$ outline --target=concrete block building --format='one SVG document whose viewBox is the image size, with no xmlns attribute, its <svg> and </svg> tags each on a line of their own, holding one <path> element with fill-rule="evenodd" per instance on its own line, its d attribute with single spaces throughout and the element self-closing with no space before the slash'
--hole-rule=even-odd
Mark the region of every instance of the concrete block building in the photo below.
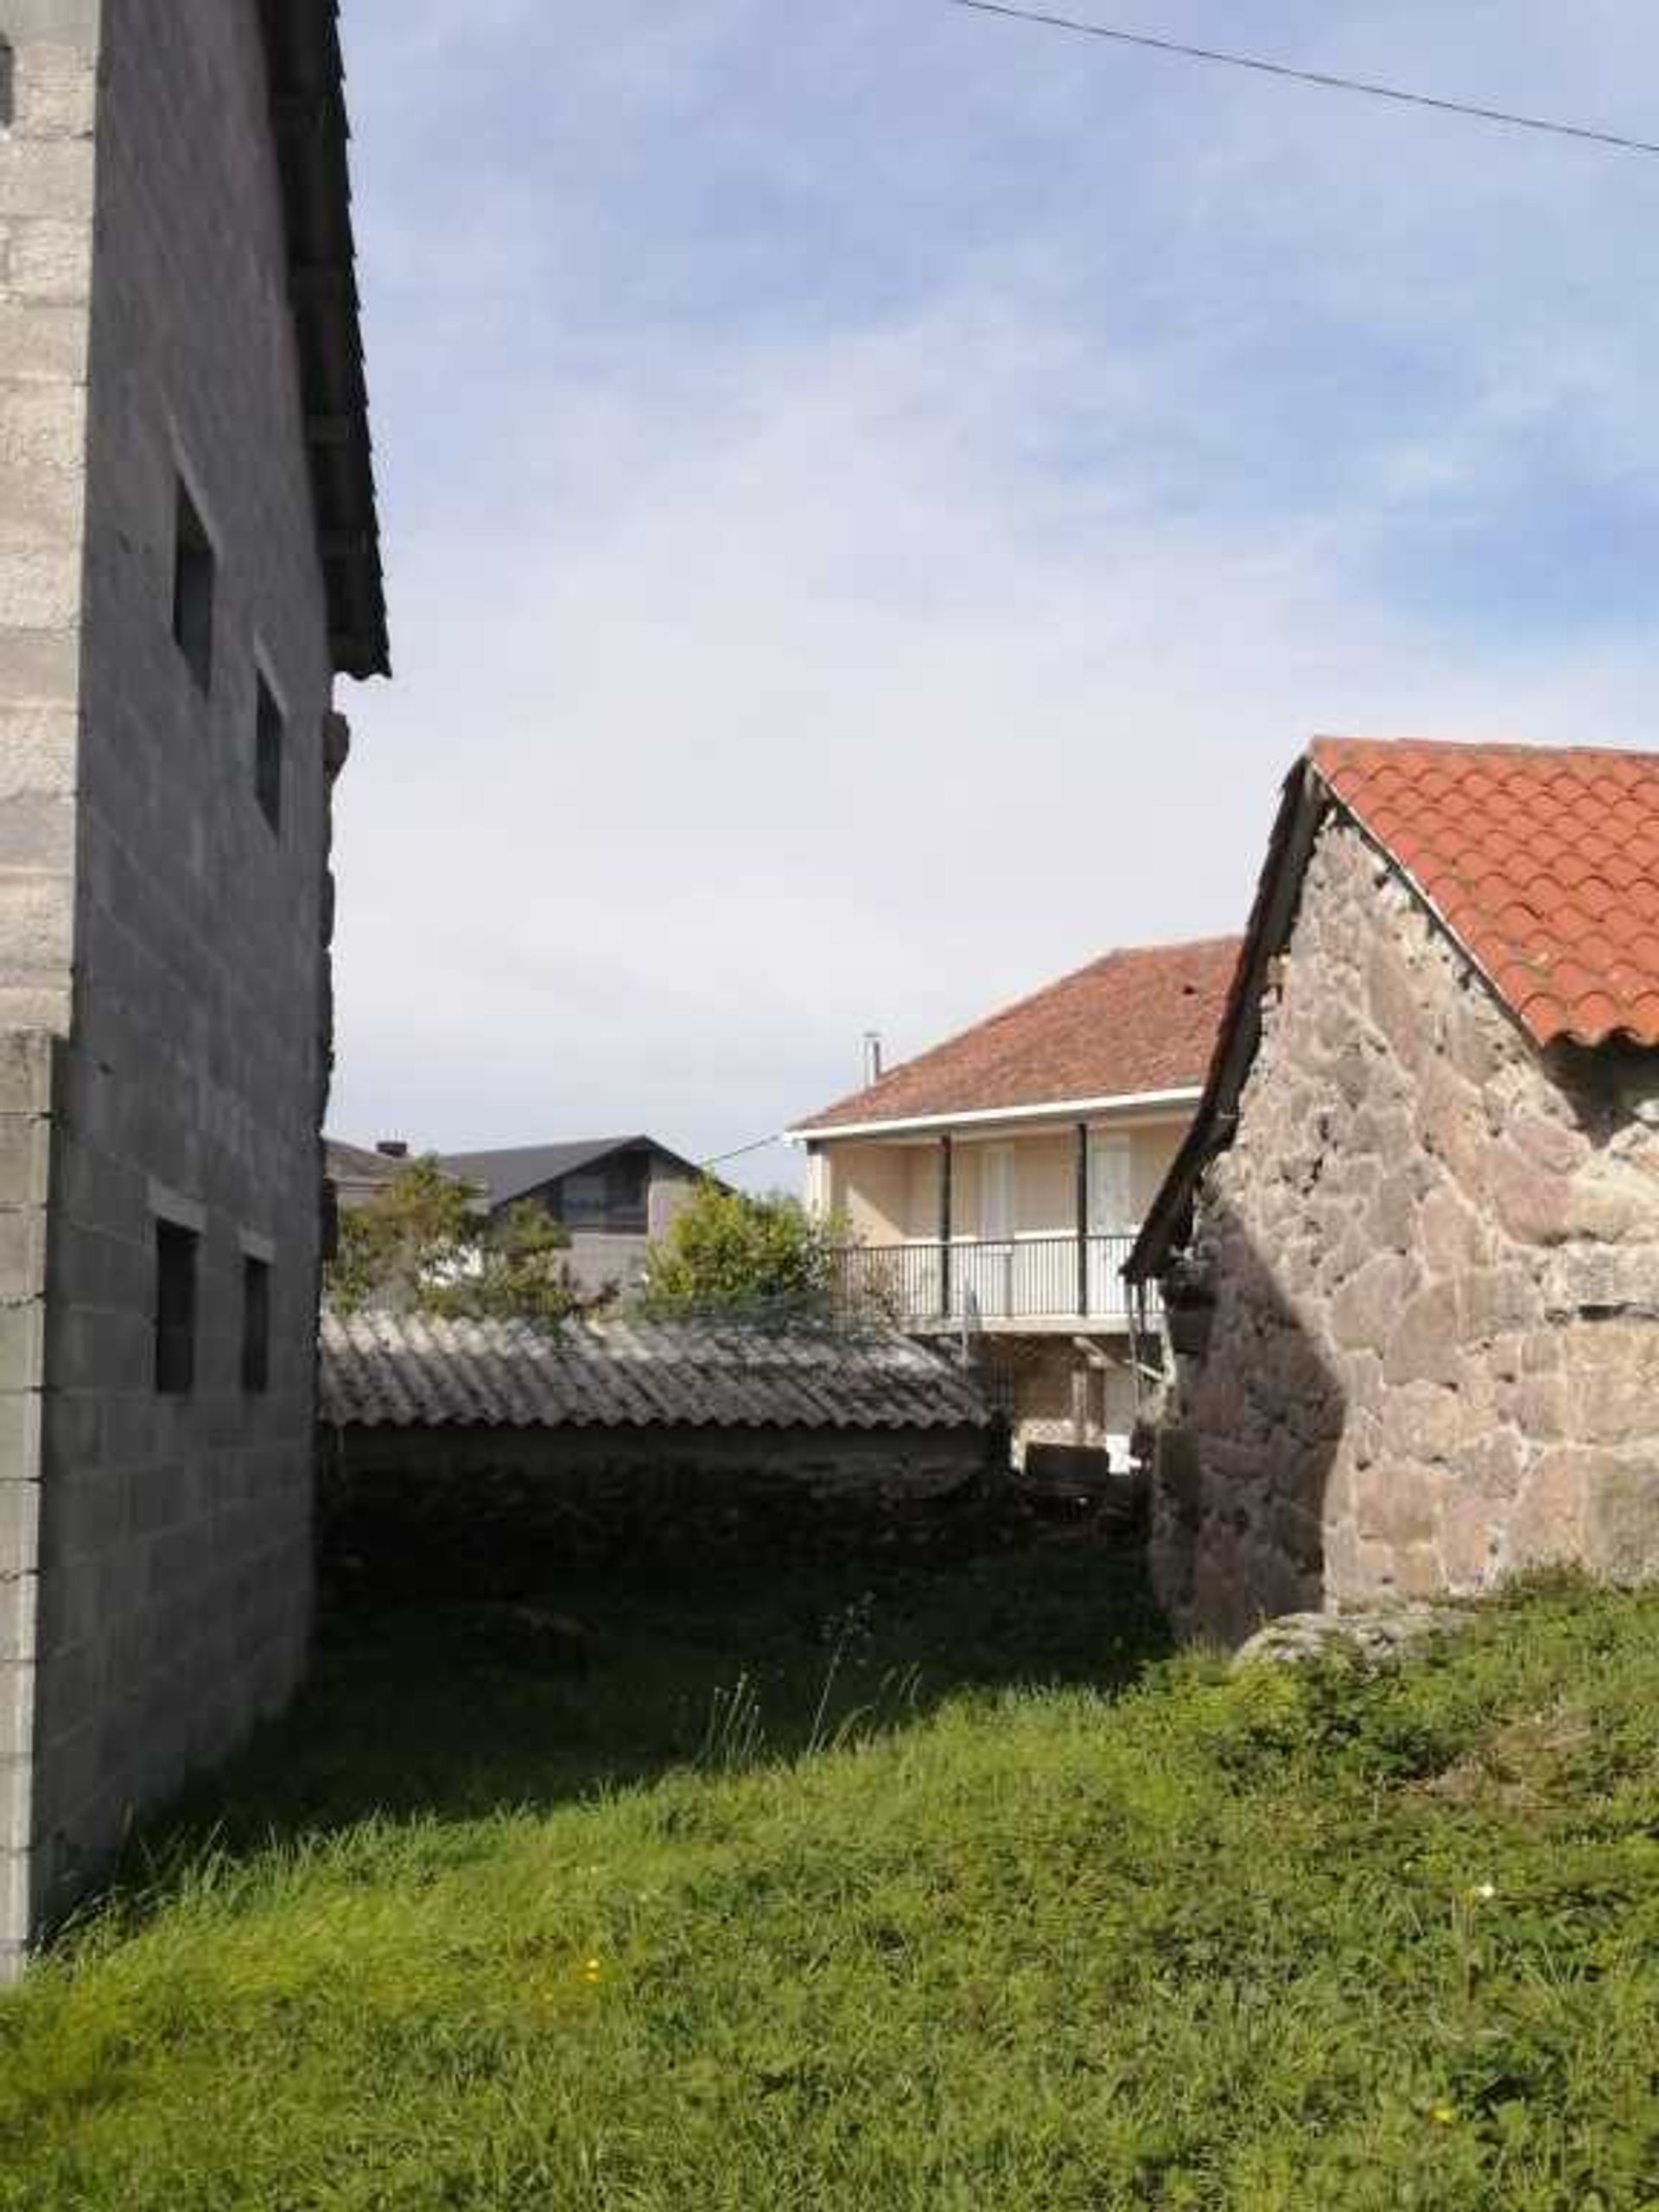
<svg viewBox="0 0 1659 2212">
<path fill-rule="evenodd" d="M 1161 1596 L 1183 1625 L 1232 1640 L 1274 1614 L 1481 1592 L 1520 1569 L 1566 1561 L 1618 1580 L 1659 1573 L 1659 754 L 1614 751 L 1322 741 L 1289 778 L 1205 1099 L 1129 1262 L 1132 1277 L 1163 1285 L 1179 1374 L 1159 1443 L 1153 1557 Z"/>
<path fill-rule="evenodd" d="M 386 640 L 349 210 L 340 53 L 334 0 L 0 0 L 0 1964 L 15 1966 L 33 1937 L 108 1862 L 130 1821 L 285 1700 L 307 1649 L 323 1105 L 330 1071 L 330 786 L 346 756 L 334 679 L 385 671 Z"/>
</svg>

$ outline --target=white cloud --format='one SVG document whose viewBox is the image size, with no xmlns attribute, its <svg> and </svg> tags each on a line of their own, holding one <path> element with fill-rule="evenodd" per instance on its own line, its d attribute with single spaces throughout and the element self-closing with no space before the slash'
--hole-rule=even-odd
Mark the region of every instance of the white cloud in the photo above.
<svg viewBox="0 0 1659 2212">
<path fill-rule="evenodd" d="M 791 238 L 750 232 L 737 204 L 729 250 L 755 276 L 765 312 L 733 312 L 721 229 L 698 215 L 674 299 L 660 236 L 621 226 L 605 188 L 642 149 L 601 159 L 594 201 L 532 214 L 548 177 L 495 162 L 444 197 L 442 243 L 490 234 L 453 308 L 417 301 L 424 200 L 365 222 L 365 251 L 385 228 L 394 280 L 370 332 L 390 498 L 398 685 L 354 702 L 361 743 L 343 791 L 340 1127 L 461 1144 L 644 1126 L 702 1152 L 739 1145 L 851 1085 L 865 1027 L 903 1052 L 1106 946 L 1238 925 L 1281 773 L 1316 728 L 1629 742 L 1653 725 L 1656 687 L 1645 639 L 1617 629 L 1475 631 L 1427 592 L 1395 601 L 1375 581 L 1408 523 L 1488 524 L 1517 486 L 1516 437 L 1548 439 L 1586 474 L 1651 468 L 1643 300 L 1571 326 L 1503 294 L 1532 250 L 1514 203 L 1548 204 L 1548 180 L 1494 185 L 1496 155 L 1446 138 L 1424 155 L 1426 190 L 1465 191 L 1471 232 L 1457 238 L 1404 178 L 1378 206 L 1365 156 L 1421 143 L 1305 105 L 1244 107 L 1209 90 L 1196 149 L 1166 104 L 1116 202 L 1097 194 L 1111 150 L 1064 143 L 1002 221 L 939 234 L 937 266 L 862 295 L 833 239 L 874 213 L 855 174 L 839 180 L 827 267 L 783 302 L 760 279 Z M 729 118 L 749 8 L 700 22 L 636 3 L 637 48 L 589 33 L 581 130 Z M 960 87 L 966 124 L 890 154 L 887 204 L 913 209 L 961 164 L 964 200 L 978 189 L 991 82 L 1018 108 L 1011 44 Z M 808 145 L 822 124 L 784 104 L 750 116 L 740 167 L 803 195 L 830 191 Z M 1079 129 L 1079 79 L 1044 57 L 1020 128 Z M 865 82 L 837 37 L 829 86 L 848 99 Z M 474 353 L 421 351 L 460 312 Z M 597 244 L 639 256 L 616 268 L 607 321 Z M 1328 191 L 1311 203 L 1309 130 L 1328 159 Z M 721 311 L 699 315 L 692 272 L 705 269 Z M 1050 222 L 1072 180 L 1094 195 Z M 1534 287 L 1567 277 L 1548 256 Z"/>
</svg>

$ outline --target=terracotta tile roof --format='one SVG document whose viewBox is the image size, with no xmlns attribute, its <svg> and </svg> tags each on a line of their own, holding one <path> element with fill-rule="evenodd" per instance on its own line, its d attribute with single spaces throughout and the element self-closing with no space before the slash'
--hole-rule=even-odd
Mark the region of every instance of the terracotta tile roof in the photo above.
<svg viewBox="0 0 1659 2212">
<path fill-rule="evenodd" d="M 1114 951 L 886 1074 L 880 1080 L 798 1126 L 810 1132 L 871 1122 L 949 1118 L 957 1114 L 1131 1096 L 1200 1086 L 1205 1078 L 1241 944 L 1236 938 Z"/>
<path fill-rule="evenodd" d="M 346 1319 L 325 1313 L 321 1327 L 321 1414 L 329 1427 L 660 1427 L 893 1430 L 985 1427 L 988 1414 L 979 1389 L 963 1370 L 895 1332 L 845 1336 L 822 1331 L 767 1332 L 700 1323 L 572 1322 L 549 1338 L 519 1323 L 437 1320 L 369 1312 Z"/>
<path fill-rule="evenodd" d="M 1312 765 L 1331 791 L 1408 875 L 1533 1039 L 1541 1046 L 1564 1038 L 1591 1047 L 1623 1034 L 1646 1046 L 1659 1045 L 1659 753 L 1322 739 L 1311 748 Z"/>
</svg>

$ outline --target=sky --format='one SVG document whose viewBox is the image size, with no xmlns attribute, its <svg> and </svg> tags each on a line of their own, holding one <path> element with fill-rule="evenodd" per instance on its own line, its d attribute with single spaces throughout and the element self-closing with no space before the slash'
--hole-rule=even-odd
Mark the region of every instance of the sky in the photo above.
<svg viewBox="0 0 1659 2212">
<path fill-rule="evenodd" d="M 453 1150 L 644 1130 L 702 1160 L 767 1137 L 858 1085 L 862 1033 L 880 1030 L 891 1064 L 1107 950 L 1242 927 L 1283 773 L 1316 732 L 1641 745 L 1659 741 L 1653 606 L 1659 537 L 1658 162 L 1185 64 L 914 0 L 345 0 L 358 232 L 397 680 L 341 691 L 357 741 L 340 791 L 338 1133 Z M 1076 0 L 1095 20 L 1652 137 L 1659 16 L 1642 0 Z M 793 1182 L 797 1156 L 772 1147 L 738 1168 L 756 1186 Z"/>
</svg>

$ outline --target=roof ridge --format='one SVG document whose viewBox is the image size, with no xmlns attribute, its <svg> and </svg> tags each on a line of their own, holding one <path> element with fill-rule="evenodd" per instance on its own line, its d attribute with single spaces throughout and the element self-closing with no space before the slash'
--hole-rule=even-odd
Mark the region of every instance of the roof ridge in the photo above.
<svg viewBox="0 0 1659 2212">
<path fill-rule="evenodd" d="M 1317 767 L 1319 753 L 1325 748 L 1366 749 L 1393 753 L 1421 752 L 1463 755 L 1501 753 L 1532 762 L 1554 757 L 1574 760 L 1659 760 L 1659 747 L 1562 744 L 1546 741 L 1446 739 L 1412 735 L 1380 736 L 1321 733 L 1310 741 L 1307 752 Z"/>
<path fill-rule="evenodd" d="M 877 1081 L 844 1095 L 791 1127 L 808 1129 L 866 1101 L 874 1106 L 903 1079 L 969 1039 L 987 1034 L 1084 980 L 1119 963 L 1236 952 L 1242 941 L 1237 932 L 1223 932 L 1205 937 L 1146 944 L 1114 947 L 953 1032 L 887 1070 Z"/>
</svg>

